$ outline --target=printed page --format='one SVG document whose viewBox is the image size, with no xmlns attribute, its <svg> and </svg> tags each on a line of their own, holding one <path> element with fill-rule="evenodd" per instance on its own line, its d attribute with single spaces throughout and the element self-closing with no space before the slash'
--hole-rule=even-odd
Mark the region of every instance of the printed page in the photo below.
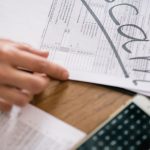
<svg viewBox="0 0 150 150">
<path fill-rule="evenodd" d="M 61 121 L 50 115 L 34 107 L 35 106 L 28 105 L 27 107 L 23 108 L 19 114 L 18 116 L 18 111 L 14 111 L 9 114 L 0 113 L 0 132 L 1 136 L 0 141 L 0 149 L 3 150 L 68 150 L 70 149 L 86 135 L 82 132 Z"/>
<path fill-rule="evenodd" d="M 62 65 L 68 69 L 70 73 L 70 79 L 88 82 L 97 83 L 131 89 L 135 91 L 141 91 L 149 94 L 150 88 L 150 40 L 150 0 L 86 0 L 53 0 L 49 14 L 48 20 L 44 30 L 41 45 L 41 49 L 46 49 L 50 51 L 49 60 L 53 61 Z"/>
</svg>

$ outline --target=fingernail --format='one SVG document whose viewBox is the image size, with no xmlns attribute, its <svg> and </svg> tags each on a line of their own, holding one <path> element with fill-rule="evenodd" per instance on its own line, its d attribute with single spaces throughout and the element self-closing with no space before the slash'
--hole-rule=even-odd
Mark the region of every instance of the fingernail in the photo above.
<svg viewBox="0 0 150 150">
<path fill-rule="evenodd" d="M 48 55 L 49 57 L 49 51 L 42 51 L 47 59 Z"/>
<path fill-rule="evenodd" d="M 28 90 L 22 89 L 21 92 L 26 95 L 29 96 L 30 94 L 30 92 Z"/>
<path fill-rule="evenodd" d="M 63 76 L 62 76 L 64 80 L 65 80 L 69 78 L 69 74 L 66 70 L 63 74 Z"/>
<path fill-rule="evenodd" d="M 49 54 L 49 51 L 48 50 L 44 50 L 41 52 Z"/>
</svg>

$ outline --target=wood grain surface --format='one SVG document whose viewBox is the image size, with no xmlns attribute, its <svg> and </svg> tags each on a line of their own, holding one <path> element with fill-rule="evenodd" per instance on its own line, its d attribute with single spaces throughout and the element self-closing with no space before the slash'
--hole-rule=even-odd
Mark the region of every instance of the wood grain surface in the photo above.
<svg viewBox="0 0 150 150">
<path fill-rule="evenodd" d="M 32 103 L 36 106 L 45 111 L 64 121 L 77 128 L 87 133 L 89 133 L 98 126 L 102 123 L 114 112 L 124 104 L 131 98 L 133 97 L 133 94 L 121 89 L 113 88 L 105 86 L 98 85 L 73 81 L 69 81 L 63 82 L 52 80 L 48 87 L 41 95 L 37 95 Z"/>
</svg>

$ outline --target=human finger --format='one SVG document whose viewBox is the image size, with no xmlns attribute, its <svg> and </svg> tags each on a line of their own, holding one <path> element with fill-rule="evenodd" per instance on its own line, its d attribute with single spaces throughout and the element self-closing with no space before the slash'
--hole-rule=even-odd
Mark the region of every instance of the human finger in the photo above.
<svg viewBox="0 0 150 150">
<path fill-rule="evenodd" d="M 25 93 L 20 90 L 13 87 L 1 85 L 0 88 L 0 97 L 6 100 L 7 100 L 8 103 L 13 104 L 20 106 L 24 106 L 28 103 L 30 102 L 33 97 L 29 92 L 27 93 Z"/>
<path fill-rule="evenodd" d="M 0 111 L 5 112 L 7 112 L 11 110 L 12 106 L 12 104 L 8 103 L 8 102 L 1 98 L 0 99 Z"/>
<path fill-rule="evenodd" d="M 35 72 L 44 73 L 52 77 L 57 79 L 64 80 L 68 79 L 68 75 L 69 77 L 67 70 L 63 68 L 56 64 L 52 63 L 41 57 L 24 51 L 20 51 L 17 49 L 8 45 L 9 46 L 1 47 L 0 54 L 0 61 L 6 63 L 7 63 L 14 66 L 15 67 L 19 67 L 24 68 L 31 71 Z"/>
<path fill-rule="evenodd" d="M 21 43 L 17 42 L 7 39 L 0 39 L 0 46 L 1 50 L 4 49 L 7 53 L 7 51 L 11 51 L 13 49 L 17 48 L 19 50 L 28 52 L 39 56 L 47 58 L 49 54 L 49 52 L 47 51 L 37 49 L 28 44 L 24 43 Z"/>
<path fill-rule="evenodd" d="M 11 57 L 10 60 L 12 65 L 13 63 L 13 65 L 25 68 L 34 72 L 44 73 L 52 77 L 57 79 L 64 80 L 68 79 L 68 77 L 69 75 L 67 70 L 60 66 L 54 63 L 50 62 L 43 58 L 36 55 L 30 54 L 32 53 L 22 52 L 17 50 L 13 50 L 14 55 L 13 53 L 10 57 Z"/>
<path fill-rule="evenodd" d="M 23 43 L 18 43 L 20 44 L 16 44 L 16 49 L 17 47 L 20 51 L 21 50 L 34 54 L 39 56 L 46 57 L 47 58 L 49 54 L 49 52 L 47 51 L 43 51 L 32 47 L 31 45 Z"/>
<path fill-rule="evenodd" d="M 31 92 L 31 94 L 37 94 L 41 92 L 48 86 L 48 82 L 49 82 L 47 78 L 39 77 L 41 76 L 36 76 L 33 74 L 19 70 L 16 69 L 4 64 L 5 65 L 0 64 L 0 84 L 11 86 L 21 89 L 24 89 Z M 2 70 L 6 69 L 5 70 L 5 71 Z"/>
</svg>

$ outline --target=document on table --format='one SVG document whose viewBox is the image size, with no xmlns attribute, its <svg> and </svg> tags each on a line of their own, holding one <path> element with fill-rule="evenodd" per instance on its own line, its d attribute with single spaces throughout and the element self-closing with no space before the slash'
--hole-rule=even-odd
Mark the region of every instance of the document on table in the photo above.
<svg viewBox="0 0 150 150">
<path fill-rule="evenodd" d="M 41 45 L 41 49 L 46 49 L 50 51 L 49 60 L 53 61 L 62 65 L 70 71 L 70 79 L 114 86 L 121 87 L 138 91 L 142 91 L 148 94 L 150 91 L 150 24 L 150 0 L 113 0 L 60 0 L 62 1 L 53 0 L 51 7 L 47 24 L 45 28 Z"/>
<path fill-rule="evenodd" d="M 0 149 L 3 150 L 68 150 L 70 149 L 83 138 L 85 137 L 85 133 L 82 132 L 61 121 L 54 117 L 38 109 L 31 105 L 26 106 L 28 107 L 23 108 L 19 114 L 18 115 L 18 111 L 13 111 L 9 114 L 0 113 L 0 136 L 1 134 L 0 143 Z"/>
<path fill-rule="evenodd" d="M 79 0 L 28 0 L 24 1 L 16 0 L 0 0 L 0 37 L 16 39 L 18 41 L 22 41 L 30 43 L 37 46 L 40 42 L 40 48 L 45 49 L 50 51 L 49 60 L 57 63 L 67 68 L 70 73 L 70 79 L 113 86 L 129 89 L 148 95 L 150 95 L 150 22 L 150 0 Z M 40 41 L 42 35 L 42 40 Z M 47 17 L 47 24 L 46 22 Z"/>
</svg>

